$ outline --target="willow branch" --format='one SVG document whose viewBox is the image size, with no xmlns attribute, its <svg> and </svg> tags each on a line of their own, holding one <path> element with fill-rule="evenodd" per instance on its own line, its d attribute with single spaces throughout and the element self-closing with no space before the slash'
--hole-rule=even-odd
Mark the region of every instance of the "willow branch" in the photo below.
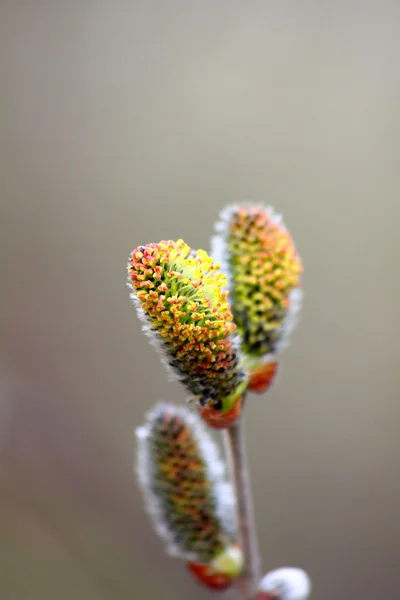
<svg viewBox="0 0 400 600">
<path fill-rule="evenodd" d="M 244 567 L 242 575 L 237 579 L 238 596 L 239 600 L 253 600 L 256 595 L 257 588 L 260 578 L 260 563 L 252 497 L 248 464 L 246 456 L 243 420 L 243 415 L 237 422 L 224 432 L 224 439 L 227 457 L 230 465 L 231 476 L 236 496 L 237 518 L 239 533 L 239 540 L 244 556 Z"/>
</svg>

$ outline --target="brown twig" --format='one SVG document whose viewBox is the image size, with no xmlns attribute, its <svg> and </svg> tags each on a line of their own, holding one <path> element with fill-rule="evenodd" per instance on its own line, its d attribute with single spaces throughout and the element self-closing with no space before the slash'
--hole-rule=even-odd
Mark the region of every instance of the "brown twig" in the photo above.
<svg viewBox="0 0 400 600">
<path fill-rule="evenodd" d="M 243 600 L 254 600 L 260 578 L 260 563 L 251 489 L 249 471 L 246 455 L 244 434 L 243 415 L 238 421 L 228 429 L 224 431 L 224 439 L 227 457 L 229 463 L 232 481 L 236 495 L 237 515 L 239 534 L 239 540 L 244 556 L 244 567 L 242 575 L 237 579 L 238 599 Z"/>
</svg>

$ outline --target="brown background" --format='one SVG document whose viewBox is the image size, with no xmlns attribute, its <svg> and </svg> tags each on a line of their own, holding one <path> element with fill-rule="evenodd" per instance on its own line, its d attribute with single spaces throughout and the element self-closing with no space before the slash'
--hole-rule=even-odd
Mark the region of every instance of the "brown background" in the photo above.
<svg viewBox="0 0 400 600">
<path fill-rule="evenodd" d="M 147 519 L 132 472 L 133 430 L 156 399 L 185 400 L 185 392 L 176 384 L 168 384 L 158 358 L 143 337 L 125 285 L 127 255 L 137 244 L 183 236 L 193 247 L 207 247 L 214 220 L 223 205 L 249 198 L 273 204 L 285 217 L 305 263 L 305 304 L 301 323 L 282 362 L 280 382 L 268 396 L 249 400 L 246 424 L 264 571 L 286 564 L 304 566 L 313 577 L 315 600 L 371 600 L 400 597 L 399 563 L 400 547 L 398 343 L 399 252 L 400 10 L 398 2 L 148 1 L 98 1 L 2 0 L 0 10 L 1 341 L 2 351 L 0 422 L 0 599 L 9 600 L 205 599 L 210 596 L 192 583 L 179 561 L 167 558 Z"/>
</svg>

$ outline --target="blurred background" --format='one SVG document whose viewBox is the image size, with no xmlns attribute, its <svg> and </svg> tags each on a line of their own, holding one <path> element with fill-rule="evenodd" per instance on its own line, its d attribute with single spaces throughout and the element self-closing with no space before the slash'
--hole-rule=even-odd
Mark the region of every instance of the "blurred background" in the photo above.
<svg viewBox="0 0 400 600">
<path fill-rule="evenodd" d="M 305 264 L 305 301 L 301 322 L 282 361 L 279 381 L 267 396 L 250 398 L 246 412 L 246 430 L 264 572 L 283 565 L 303 566 L 314 580 L 314 600 L 370 600 L 400 597 L 399 563 L 400 547 L 399 417 L 398 368 L 400 220 L 400 70 L 399 3 L 388 0 L 378 2 L 154 1 L 97 1 L 3 0 L 0 6 L 1 365 L 0 404 L 0 599 L 5 600 L 124 600 L 139 598 L 204 600 L 211 596 L 194 584 L 180 562 L 167 557 L 148 520 L 132 471 L 134 430 L 157 399 L 185 402 L 184 389 L 168 382 L 157 356 L 144 338 L 125 285 L 128 253 L 139 244 L 182 236 L 191 246 L 207 248 L 215 219 L 223 205 L 248 199 L 270 203 L 284 216 Z"/>
</svg>

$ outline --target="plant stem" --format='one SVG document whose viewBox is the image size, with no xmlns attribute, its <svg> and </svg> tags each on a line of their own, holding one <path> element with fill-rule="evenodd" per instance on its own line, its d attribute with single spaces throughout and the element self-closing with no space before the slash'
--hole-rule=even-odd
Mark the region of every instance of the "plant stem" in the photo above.
<svg viewBox="0 0 400 600">
<path fill-rule="evenodd" d="M 236 496 L 237 518 L 239 533 L 239 542 L 244 555 L 244 567 L 242 575 L 237 579 L 238 599 L 243 600 L 253 600 L 256 595 L 257 588 L 260 578 L 260 563 L 251 489 L 249 471 L 246 455 L 244 434 L 243 415 L 242 409 L 242 416 L 228 429 L 223 432 L 227 458 L 229 462 L 232 480 Z"/>
</svg>

